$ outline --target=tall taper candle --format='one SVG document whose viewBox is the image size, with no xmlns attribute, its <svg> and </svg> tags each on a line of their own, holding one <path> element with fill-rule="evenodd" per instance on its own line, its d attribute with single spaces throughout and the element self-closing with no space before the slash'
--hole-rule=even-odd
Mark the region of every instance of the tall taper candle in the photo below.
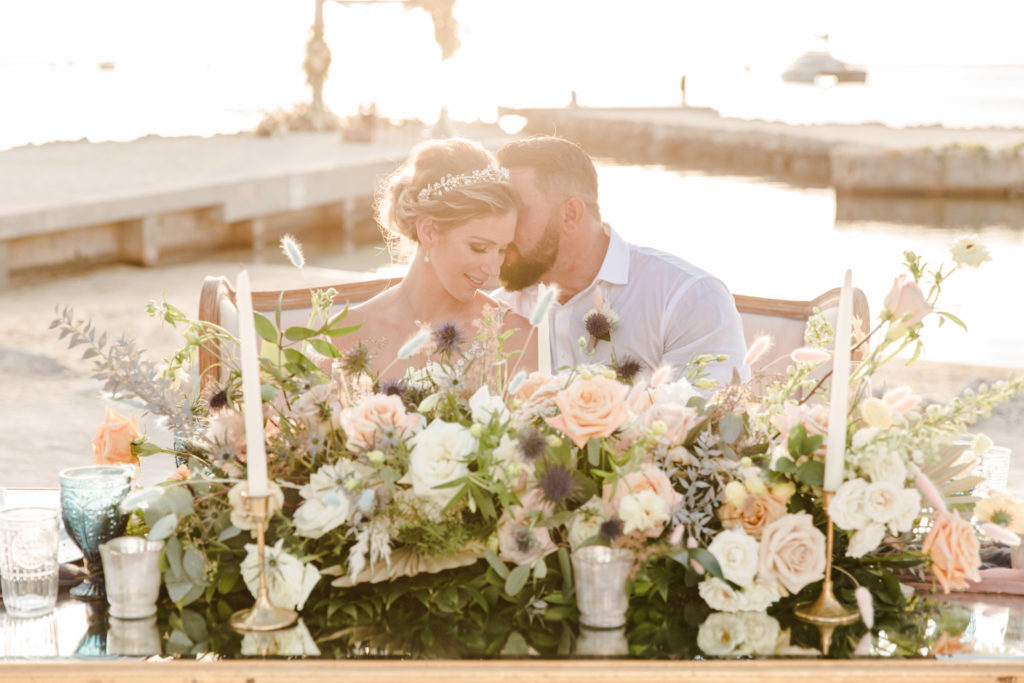
<svg viewBox="0 0 1024 683">
<path fill-rule="evenodd" d="M 267 476 L 259 366 L 250 281 L 246 270 L 242 270 L 237 277 L 236 295 L 239 317 L 241 367 L 243 391 L 243 404 L 247 449 L 246 460 L 250 497 L 268 496 Z"/>
<path fill-rule="evenodd" d="M 846 270 L 839 301 L 835 331 L 835 344 L 833 368 L 831 382 L 831 399 L 824 477 L 824 490 L 835 491 L 842 485 L 845 457 L 849 395 L 849 376 L 851 355 L 852 283 L 852 271 Z"/>
<path fill-rule="evenodd" d="M 538 345 L 538 370 L 542 373 L 550 375 L 552 370 L 551 359 L 550 324 L 549 317 L 551 310 L 550 305 L 537 325 Z M 542 299 L 546 291 L 545 285 L 540 285 L 538 297 Z"/>
</svg>

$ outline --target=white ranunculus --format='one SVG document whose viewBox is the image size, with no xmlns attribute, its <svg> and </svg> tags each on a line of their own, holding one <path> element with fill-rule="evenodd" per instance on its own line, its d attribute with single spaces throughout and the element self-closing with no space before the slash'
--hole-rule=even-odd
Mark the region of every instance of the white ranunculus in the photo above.
<svg viewBox="0 0 1024 683">
<path fill-rule="evenodd" d="M 348 519 L 350 512 L 350 506 L 347 496 L 331 493 L 319 498 L 312 498 L 307 500 L 295 510 L 293 519 L 298 535 L 313 538 L 317 538 L 345 523 Z"/>
<path fill-rule="evenodd" d="M 847 557 L 859 558 L 872 551 L 878 547 L 885 535 L 885 525 L 880 523 L 872 522 L 856 532 L 851 536 L 846 553 Z"/>
<path fill-rule="evenodd" d="M 913 529 L 914 523 L 920 514 L 922 502 L 920 492 L 915 488 L 907 488 L 900 491 L 900 511 L 888 524 L 891 533 L 896 534 L 910 531 Z"/>
<path fill-rule="evenodd" d="M 686 378 L 681 378 L 676 381 L 659 385 L 655 390 L 654 402 L 658 404 L 665 403 L 670 403 L 685 406 L 688 400 L 693 397 L 702 396 Z"/>
<path fill-rule="evenodd" d="M 302 563 L 299 559 L 283 550 L 284 539 L 279 539 L 275 545 L 265 547 L 264 564 L 269 599 L 274 606 L 289 609 L 300 610 L 321 576 L 315 565 Z M 245 544 L 246 556 L 242 562 L 240 568 L 243 579 L 251 594 L 256 597 L 259 587 L 259 564 L 256 544 Z"/>
<path fill-rule="evenodd" d="M 747 611 L 738 615 L 742 620 L 745 635 L 744 650 L 756 655 L 774 655 L 780 632 L 779 622 L 773 617 L 759 611 Z"/>
<path fill-rule="evenodd" d="M 464 426 L 435 419 L 428 427 L 413 437 L 410 442 L 413 447 L 409 457 L 409 469 L 406 477 L 417 495 L 430 499 L 442 506 L 446 505 L 458 493 L 458 487 L 434 488 L 438 486 L 467 476 L 469 472 L 465 459 L 477 449 L 478 441 Z"/>
<path fill-rule="evenodd" d="M 951 246 L 952 255 L 955 263 L 959 266 L 969 266 L 973 268 L 978 268 L 984 261 L 991 261 L 988 248 L 978 240 L 978 236 L 975 234 L 966 236 L 962 236 L 956 239 Z"/>
<path fill-rule="evenodd" d="M 717 559 L 722 570 L 724 578 L 742 587 L 746 587 L 751 584 L 758 569 L 759 557 L 759 542 L 741 529 L 725 530 L 718 533 L 708 547 L 708 551 Z"/>
<path fill-rule="evenodd" d="M 901 511 L 903 506 L 901 492 L 903 487 L 888 481 L 876 481 L 868 484 L 864 494 L 864 510 L 870 520 L 884 524 L 897 517 Z"/>
<path fill-rule="evenodd" d="M 607 520 L 602 510 L 601 500 L 595 496 L 575 512 L 567 524 L 569 542 L 571 547 L 575 549 L 599 532 L 601 524 Z"/>
<path fill-rule="evenodd" d="M 868 485 L 865 480 L 858 478 L 843 483 L 839 488 L 829 507 L 829 513 L 833 521 L 839 528 L 847 530 L 857 530 L 863 528 L 871 521 L 865 511 L 865 502 L 864 498 Z"/>
<path fill-rule="evenodd" d="M 498 423 L 506 423 L 510 418 L 510 414 L 500 395 L 491 395 L 487 386 L 483 384 L 473 395 L 469 400 L 469 404 L 473 421 L 486 426 L 496 416 Z"/>
<path fill-rule="evenodd" d="M 777 579 L 759 579 L 743 591 L 744 605 L 747 610 L 763 612 L 769 607 L 781 598 L 780 584 Z"/>
<path fill-rule="evenodd" d="M 619 515 L 624 522 L 623 533 L 628 534 L 634 531 L 646 531 L 669 520 L 669 510 L 666 501 L 653 490 L 647 489 L 633 494 L 626 495 L 621 500 L 619 508 Z"/>
<path fill-rule="evenodd" d="M 698 584 L 698 592 L 700 596 L 711 609 L 723 612 L 735 612 L 747 609 L 747 604 L 744 595 L 724 580 L 710 576 Z"/>
<path fill-rule="evenodd" d="M 873 482 L 886 481 L 899 486 L 903 485 L 907 477 L 907 470 L 904 460 L 897 451 L 888 450 L 875 453 L 868 464 L 868 472 Z"/>
<path fill-rule="evenodd" d="M 699 627 L 697 638 L 698 647 L 708 656 L 726 656 L 734 653 L 746 641 L 746 635 L 742 618 L 735 614 L 714 613 L 709 615 L 703 624 Z"/>
</svg>

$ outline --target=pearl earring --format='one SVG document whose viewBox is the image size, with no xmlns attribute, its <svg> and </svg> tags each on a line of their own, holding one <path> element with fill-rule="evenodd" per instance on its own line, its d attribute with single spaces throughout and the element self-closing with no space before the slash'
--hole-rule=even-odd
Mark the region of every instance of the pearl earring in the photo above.
<svg viewBox="0 0 1024 683">
<path fill-rule="evenodd" d="M 425 263 L 429 263 L 430 261 L 429 255 L 427 254 L 428 255 L 424 255 L 423 262 Z"/>
</svg>

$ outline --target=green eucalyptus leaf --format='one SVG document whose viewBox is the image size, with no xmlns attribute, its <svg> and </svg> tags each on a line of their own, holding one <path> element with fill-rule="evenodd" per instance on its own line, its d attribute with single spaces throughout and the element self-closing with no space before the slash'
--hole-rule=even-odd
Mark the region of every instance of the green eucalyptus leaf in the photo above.
<svg viewBox="0 0 1024 683">
<path fill-rule="evenodd" d="M 362 325 L 353 325 L 339 328 L 332 327 L 329 329 L 325 329 L 323 333 L 331 337 L 342 337 L 357 331 Z"/>
<path fill-rule="evenodd" d="M 277 329 L 270 320 L 260 313 L 254 311 L 254 320 L 256 333 L 263 339 L 269 342 L 276 344 L 278 341 Z"/>
<path fill-rule="evenodd" d="M 285 337 L 291 341 L 302 341 L 308 339 L 317 335 L 319 331 L 308 328 L 299 326 L 294 326 L 286 329 L 284 333 Z"/>
<path fill-rule="evenodd" d="M 195 587 L 188 579 L 182 581 L 166 582 L 166 586 L 168 594 L 172 601 L 178 604 L 184 604 L 182 599 Z"/>
<path fill-rule="evenodd" d="M 721 439 L 727 443 L 732 444 L 738 441 L 743 431 L 744 426 L 741 418 L 733 413 L 729 413 L 722 418 L 719 425 L 719 434 Z"/>
<path fill-rule="evenodd" d="M 308 342 L 313 349 L 322 355 L 331 358 L 340 358 L 342 355 L 340 350 L 332 343 L 323 339 L 309 339 Z"/>
<path fill-rule="evenodd" d="M 177 577 L 184 577 L 184 571 L 182 562 L 183 556 L 183 551 L 180 541 L 177 537 L 173 536 L 166 540 L 164 554 L 167 560 L 171 574 Z"/>
<path fill-rule="evenodd" d="M 217 583 L 217 591 L 222 594 L 227 594 L 233 591 L 237 584 L 240 577 L 239 572 L 232 570 L 226 570 L 220 574 Z"/>
<path fill-rule="evenodd" d="M 191 546 L 185 550 L 183 561 L 183 566 L 185 573 L 194 584 L 205 586 L 207 582 L 206 577 L 206 559 L 202 552 Z"/>
<path fill-rule="evenodd" d="M 824 463 L 816 460 L 809 460 L 798 467 L 796 476 L 805 484 L 811 486 L 822 486 L 824 475 Z"/>
<path fill-rule="evenodd" d="M 502 579 L 506 579 L 509 574 L 509 570 L 502 560 L 489 548 L 485 548 L 484 555 L 487 562 Z"/>
<path fill-rule="evenodd" d="M 207 626 L 205 618 L 193 610 L 189 609 L 185 609 L 181 611 L 181 616 L 185 631 L 189 638 L 195 643 L 200 642 L 208 638 Z"/>
<path fill-rule="evenodd" d="M 190 491 L 184 486 L 172 486 L 167 488 L 159 501 L 160 504 L 166 505 L 169 512 L 174 512 L 180 519 L 189 515 L 193 512 L 193 497 Z"/>
<path fill-rule="evenodd" d="M 697 548 L 690 551 L 693 558 L 704 567 L 707 572 L 713 576 L 719 578 L 723 578 L 722 571 L 718 561 L 711 552 L 703 548 Z"/>
<path fill-rule="evenodd" d="M 218 536 L 217 539 L 220 543 L 231 539 L 237 536 L 241 533 L 241 529 L 233 525 L 231 525 L 223 529 Z"/>
<path fill-rule="evenodd" d="M 508 574 L 505 583 L 505 592 L 511 596 L 517 595 L 524 587 L 529 577 L 530 569 L 530 565 L 519 565 Z"/>
<path fill-rule="evenodd" d="M 503 648 L 500 654 L 507 655 L 514 655 L 521 656 L 529 654 L 529 647 L 527 641 L 518 631 L 514 631 L 510 635 Z"/>
</svg>

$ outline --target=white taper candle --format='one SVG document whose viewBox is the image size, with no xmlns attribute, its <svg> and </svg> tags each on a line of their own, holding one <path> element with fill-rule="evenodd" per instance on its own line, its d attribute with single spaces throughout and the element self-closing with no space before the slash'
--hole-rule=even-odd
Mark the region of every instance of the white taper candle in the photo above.
<svg viewBox="0 0 1024 683">
<path fill-rule="evenodd" d="M 831 382 L 831 397 L 824 477 L 824 490 L 835 491 L 842 485 L 843 478 L 847 430 L 847 419 L 849 399 L 849 379 L 851 355 L 852 283 L 852 271 L 847 269 L 840 295 L 835 332 L 835 343 L 833 367 Z"/>
<path fill-rule="evenodd" d="M 549 318 L 551 307 L 549 306 L 541 318 L 537 325 L 538 345 L 538 370 L 542 373 L 550 375 L 552 370 L 551 364 L 550 322 Z M 543 299 L 546 289 L 545 285 L 541 285 L 539 289 L 539 298 Z"/>
<path fill-rule="evenodd" d="M 268 496 L 266 457 L 264 439 L 263 414 L 260 387 L 260 375 L 250 282 L 247 270 L 242 270 L 237 277 L 236 298 L 239 314 L 239 331 L 243 396 L 243 406 L 247 449 L 246 458 L 249 492 L 253 496 Z"/>
</svg>

